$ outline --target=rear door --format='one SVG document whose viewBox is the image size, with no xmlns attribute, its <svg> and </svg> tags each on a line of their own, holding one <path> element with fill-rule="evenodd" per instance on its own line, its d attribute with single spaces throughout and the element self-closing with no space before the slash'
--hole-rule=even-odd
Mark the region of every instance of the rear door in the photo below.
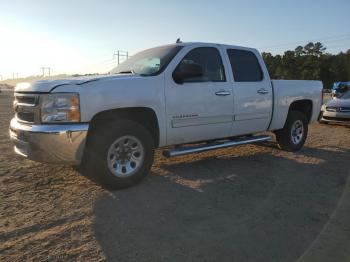
<svg viewBox="0 0 350 262">
<path fill-rule="evenodd" d="M 199 47 L 187 47 L 183 49 L 177 58 L 169 66 L 165 75 L 165 89 L 166 107 L 167 129 L 167 144 L 177 144 L 226 137 L 230 135 L 233 119 L 233 104 L 232 85 L 228 82 L 227 77 L 230 69 L 225 69 L 223 61 L 224 50 L 214 46 L 201 46 Z M 182 84 L 177 84 L 173 79 L 172 74 L 176 68 L 184 64 L 192 64 L 196 64 L 201 66 L 203 70 L 203 75 L 192 79 L 188 79 Z"/>
<path fill-rule="evenodd" d="M 231 48 L 233 49 L 227 49 L 227 54 L 231 67 L 233 92 L 234 94 L 234 121 L 231 133 L 232 136 L 246 134 L 267 130 L 271 119 L 273 98 L 271 82 L 264 64 L 260 55 L 258 57 L 256 52 L 249 50 Z"/>
</svg>

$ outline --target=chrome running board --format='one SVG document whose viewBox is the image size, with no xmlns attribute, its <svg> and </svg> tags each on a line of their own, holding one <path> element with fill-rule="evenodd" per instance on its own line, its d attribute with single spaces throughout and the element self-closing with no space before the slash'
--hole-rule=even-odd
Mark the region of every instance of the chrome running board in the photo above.
<svg viewBox="0 0 350 262">
<path fill-rule="evenodd" d="M 231 147 L 241 145 L 254 143 L 258 142 L 269 141 L 273 139 L 269 136 L 263 135 L 259 136 L 257 136 L 238 138 L 227 142 L 217 143 L 206 144 L 197 146 L 176 148 L 168 150 L 163 151 L 163 155 L 168 158 L 178 156 L 196 153 L 199 153 L 212 150 L 223 148 Z"/>
</svg>

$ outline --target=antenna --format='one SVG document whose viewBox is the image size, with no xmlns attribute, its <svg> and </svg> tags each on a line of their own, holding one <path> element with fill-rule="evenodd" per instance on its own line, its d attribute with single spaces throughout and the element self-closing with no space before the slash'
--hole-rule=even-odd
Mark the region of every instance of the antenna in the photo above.
<svg viewBox="0 0 350 262">
<path fill-rule="evenodd" d="M 179 37 L 176 41 L 176 43 L 182 43 L 182 42 Z"/>
</svg>

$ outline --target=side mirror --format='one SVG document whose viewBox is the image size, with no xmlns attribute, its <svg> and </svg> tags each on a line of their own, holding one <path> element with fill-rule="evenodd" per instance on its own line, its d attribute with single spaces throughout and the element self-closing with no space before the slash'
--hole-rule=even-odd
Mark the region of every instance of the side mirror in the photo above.
<svg viewBox="0 0 350 262">
<path fill-rule="evenodd" d="M 201 66 L 197 64 L 180 64 L 173 73 L 173 76 L 172 74 L 174 81 L 178 84 L 183 84 L 184 80 L 192 78 L 197 77 L 203 76 L 203 70 Z"/>
</svg>

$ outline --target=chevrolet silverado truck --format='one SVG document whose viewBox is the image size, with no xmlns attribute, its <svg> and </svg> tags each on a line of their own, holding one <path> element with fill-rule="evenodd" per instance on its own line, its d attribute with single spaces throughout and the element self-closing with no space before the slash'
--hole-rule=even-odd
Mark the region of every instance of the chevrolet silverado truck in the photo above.
<svg viewBox="0 0 350 262">
<path fill-rule="evenodd" d="M 10 124 L 10 136 L 14 144 L 14 150 L 18 154 L 35 161 L 82 166 L 104 185 L 110 188 L 119 188 L 131 186 L 141 181 L 149 172 L 153 162 L 155 148 L 163 148 L 164 157 L 172 157 L 232 146 L 271 140 L 271 135 L 255 135 L 263 131 L 274 131 L 279 148 L 292 152 L 301 149 L 307 137 L 308 124 L 318 119 L 322 102 L 322 83 L 318 81 L 270 80 L 269 74 L 261 56 L 256 49 L 219 44 L 199 43 L 177 43 L 149 49 L 136 54 L 105 75 L 66 79 L 37 81 L 33 83 L 21 83 L 16 86 L 14 96 L 14 105 L 15 115 Z"/>
</svg>

